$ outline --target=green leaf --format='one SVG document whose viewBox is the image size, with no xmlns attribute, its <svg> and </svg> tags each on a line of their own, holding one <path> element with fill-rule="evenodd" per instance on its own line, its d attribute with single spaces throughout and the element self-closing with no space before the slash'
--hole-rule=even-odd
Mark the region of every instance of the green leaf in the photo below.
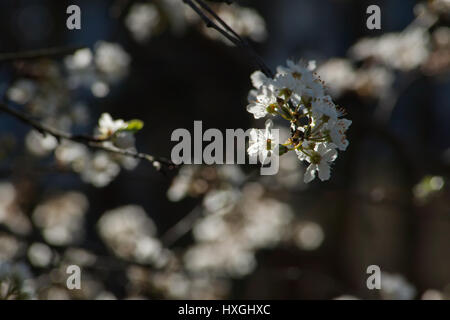
<svg viewBox="0 0 450 320">
<path fill-rule="evenodd" d="M 120 131 L 127 131 L 136 132 L 142 130 L 144 126 L 144 122 L 138 119 L 134 119 L 127 122 L 128 126 Z"/>
</svg>

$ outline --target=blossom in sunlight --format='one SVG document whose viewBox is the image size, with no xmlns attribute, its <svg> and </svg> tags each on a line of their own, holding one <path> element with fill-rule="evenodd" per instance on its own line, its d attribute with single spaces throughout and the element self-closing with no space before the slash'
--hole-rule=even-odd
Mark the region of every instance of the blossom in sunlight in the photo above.
<svg viewBox="0 0 450 320">
<path fill-rule="evenodd" d="M 349 144 L 349 143 L 346 137 L 346 132 L 347 130 L 350 126 L 352 122 L 350 120 L 346 119 L 340 119 L 336 121 L 329 121 L 326 125 L 326 126 L 329 131 L 330 138 L 332 143 L 337 146 L 338 150 L 345 151 Z"/>
<path fill-rule="evenodd" d="M 105 143 L 111 142 L 117 147 L 121 149 L 133 149 L 135 146 L 135 140 L 134 133 L 142 129 L 143 125 L 144 125 L 142 121 L 138 120 L 133 120 L 126 122 L 121 119 L 114 120 L 109 113 L 103 113 L 99 119 L 98 123 L 98 127 L 96 129 L 96 134 L 99 139 L 106 139 Z"/>
<path fill-rule="evenodd" d="M 309 165 L 304 178 L 305 183 L 313 180 L 317 172 L 319 177 L 322 181 L 330 179 L 330 165 L 337 157 L 337 150 L 345 151 L 349 143 L 346 137 L 346 132 L 351 125 L 351 121 L 341 117 L 345 114 L 333 101 L 331 97 L 326 94 L 324 83 L 315 72 L 315 62 L 304 63 L 288 60 L 287 65 L 278 67 L 274 78 L 270 79 L 260 71 L 253 73 L 251 77 L 252 84 L 256 90 L 252 90 L 249 95 L 249 104 L 246 109 L 257 119 L 269 115 L 278 116 L 290 123 L 290 136 L 283 144 L 279 145 L 280 141 L 275 141 L 270 133 L 271 126 L 266 121 L 266 130 L 252 129 L 250 133 L 250 144 L 247 152 L 252 156 L 258 154 L 265 159 L 268 153 L 278 149 L 281 156 L 290 151 L 295 151 L 301 161 L 308 161 Z"/>
<path fill-rule="evenodd" d="M 253 114 L 256 120 L 257 119 L 265 117 L 268 113 L 273 113 L 277 106 L 277 99 L 274 93 L 270 89 L 266 87 L 262 87 L 256 94 L 255 99 L 247 107 L 247 111 Z"/>
<path fill-rule="evenodd" d="M 127 123 L 123 120 L 122 119 L 114 120 L 109 113 L 103 113 L 100 118 L 99 117 L 97 132 L 98 130 L 98 137 L 102 139 L 106 139 L 110 137 L 116 133 L 118 131 L 127 127 Z"/>
<path fill-rule="evenodd" d="M 328 148 L 323 144 L 319 144 L 312 150 L 310 150 L 311 154 L 306 157 L 306 159 L 310 164 L 307 168 L 304 178 L 305 183 L 312 181 L 315 177 L 317 171 L 319 179 L 323 181 L 330 179 L 330 163 L 334 161 L 337 157 L 337 151 L 332 148 Z"/>
<path fill-rule="evenodd" d="M 324 96 L 317 98 L 313 99 L 312 103 L 311 104 L 311 110 L 313 115 L 316 119 L 320 119 L 324 116 L 334 121 L 336 121 L 338 116 L 338 112 L 330 96 Z M 325 122 L 328 124 L 329 121 Z"/>
</svg>

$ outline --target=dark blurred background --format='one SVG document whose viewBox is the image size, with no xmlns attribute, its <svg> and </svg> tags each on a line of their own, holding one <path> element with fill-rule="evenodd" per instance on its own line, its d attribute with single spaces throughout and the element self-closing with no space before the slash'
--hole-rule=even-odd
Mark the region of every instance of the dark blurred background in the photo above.
<svg viewBox="0 0 450 320">
<path fill-rule="evenodd" d="M 314 250 L 305 250 L 289 244 L 258 250 L 256 254 L 257 267 L 247 276 L 232 279 L 225 298 L 328 299 L 349 295 L 364 298 L 380 298 L 380 293 L 366 289 L 366 266 L 373 264 L 392 274 L 401 274 L 416 290 L 412 298 L 419 298 L 428 290 L 437 290 L 444 298 L 450 291 L 450 210 L 448 182 L 450 163 L 450 117 L 448 65 L 437 72 L 423 72 L 425 63 L 410 71 L 392 70 L 393 80 L 389 87 L 398 93 L 389 116 L 381 121 L 376 117 L 378 108 L 385 102 L 383 93 L 364 94 L 359 90 L 349 89 L 333 97 L 353 122 L 349 132 L 350 147 L 337 159 L 330 181 L 323 183 L 316 181 L 308 186 L 270 193 L 278 200 L 288 204 L 296 217 L 319 224 L 324 235 L 323 242 Z M 92 129 L 101 113 L 109 112 L 116 118 L 145 120 L 145 128 L 137 136 L 137 149 L 159 156 L 169 157 L 174 143 L 169 140 L 176 127 L 193 131 L 193 120 L 203 120 L 203 128 L 248 128 L 263 125 L 246 112 L 247 94 L 251 88 L 250 75 L 257 67 L 244 51 L 205 35 L 200 23 L 188 24 L 181 33 L 171 31 L 169 20 L 164 22 L 148 41 L 136 42 L 126 24 L 127 15 L 134 1 L 90 1 L 2 0 L 0 4 L 0 52 L 14 52 L 58 46 L 84 46 L 92 48 L 101 40 L 120 44 L 131 58 L 128 75 L 113 85 L 107 97 L 97 98 L 85 90 L 76 92 L 88 104 L 91 117 L 84 128 Z M 176 169 L 164 175 L 145 163 L 130 171 L 123 170 L 117 178 L 102 189 L 82 182 L 77 174 L 45 171 L 36 168 L 53 163 L 51 159 L 32 161 L 24 151 L 23 138 L 30 128 L 0 113 L 0 137 L 15 137 L 14 147 L 0 157 L 0 180 L 14 185 L 19 196 L 18 202 L 28 216 L 50 194 L 73 190 L 86 194 L 89 204 L 84 223 L 85 239 L 76 245 L 105 258 L 113 255 L 99 236 L 95 225 L 105 211 L 129 204 L 141 205 L 155 223 L 160 237 L 202 202 L 202 196 L 190 196 L 178 202 L 168 201 L 166 194 L 177 173 Z M 239 5 L 254 8 L 265 19 L 267 36 L 264 41 L 250 41 L 272 69 L 284 64 L 286 59 L 314 59 L 319 66 L 334 57 L 348 58 L 350 47 L 363 37 L 377 37 L 404 29 L 415 19 L 414 8 L 420 1 L 326 0 L 260 0 L 256 1 L 237 1 Z M 117 298 L 129 297 L 128 263 L 116 268 L 93 269 L 92 276 Z M 16 62 L 2 62 L 0 66 L 0 93 L 3 97 L 20 72 Z M 70 31 L 66 28 L 66 7 L 71 4 L 80 5 L 82 12 L 82 29 Z M 382 30 L 366 29 L 366 8 L 374 3 L 381 7 Z M 50 274 L 52 267 L 41 268 L 32 265 L 22 249 L 9 261 L 22 261 L 30 266 L 33 275 Z M 174 251 L 180 253 L 195 241 L 189 231 L 174 243 Z M 21 239 L 26 244 L 45 241 L 38 230 Z M 151 290 L 141 289 L 140 295 L 147 298 L 167 297 Z M 430 30 L 447 26 L 448 12 Z M 364 69 L 371 61 L 352 61 L 355 69 Z M 64 248 L 49 245 L 56 255 L 64 256 Z M 249 174 L 254 168 L 244 166 L 243 173 Z M 2 232 L 10 234 L 6 226 Z"/>
</svg>

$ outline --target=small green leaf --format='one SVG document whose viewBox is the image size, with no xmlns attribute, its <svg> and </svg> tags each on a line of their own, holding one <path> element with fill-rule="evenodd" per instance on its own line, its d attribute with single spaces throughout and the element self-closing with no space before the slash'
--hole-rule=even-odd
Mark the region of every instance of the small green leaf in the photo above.
<svg viewBox="0 0 450 320">
<path fill-rule="evenodd" d="M 134 119 L 127 122 L 128 126 L 125 128 L 120 131 L 127 131 L 136 132 L 141 130 L 144 126 L 144 122 L 138 119 Z"/>
</svg>

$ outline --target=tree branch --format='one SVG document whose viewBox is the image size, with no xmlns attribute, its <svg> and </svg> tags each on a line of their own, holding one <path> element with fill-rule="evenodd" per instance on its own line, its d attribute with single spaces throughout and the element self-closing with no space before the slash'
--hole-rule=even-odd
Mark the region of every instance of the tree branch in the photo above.
<svg viewBox="0 0 450 320">
<path fill-rule="evenodd" d="M 202 0 L 182 0 L 185 4 L 192 8 L 197 14 L 204 22 L 208 28 L 211 28 L 216 30 L 235 45 L 245 50 L 255 62 L 261 70 L 267 77 L 272 78 L 274 77 L 274 74 L 264 61 L 256 52 L 246 40 L 240 36 L 224 21 Z M 213 21 L 217 21 L 217 23 Z M 212 18 L 208 17 L 211 16 Z"/>
<path fill-rule="evenodd" d="M 13 109 L 9 107 L 5 103 L 0 103 L 0 110 L 14 117 L 24 123 L 30 126 L 39 132 L 44 135 L 48 134 L 55 137 L 59 141 L 64 139 L 83 144 L 91 148 L 105 151 L 111 153 L 127 156 L 148 161 L 153 164 L 159 171 L 158 164 L 165 165 L 168 169 L 172 169 L 176 167 L 170 160 L 130 150 L 117 148 L 112 145 L 107 145 L 103 143 L 109 140 L 107 140 L 85 135 L 76 135 L 55 129 L 32 119 L 31 117 L 24 113 Z"/>
<path fill-rule="evenodd" d="M 74 46 L 72 47 L 57 47 L 41 49 L 20 52 L 6 53 L 0 53 L 0 63 L 9 61 L 20 60 L 36 59 L 40 58 L 58 56 L 63 56 L 74 52 L 80 49 L 86 48 L 83 46 Z"/>
</svg>

